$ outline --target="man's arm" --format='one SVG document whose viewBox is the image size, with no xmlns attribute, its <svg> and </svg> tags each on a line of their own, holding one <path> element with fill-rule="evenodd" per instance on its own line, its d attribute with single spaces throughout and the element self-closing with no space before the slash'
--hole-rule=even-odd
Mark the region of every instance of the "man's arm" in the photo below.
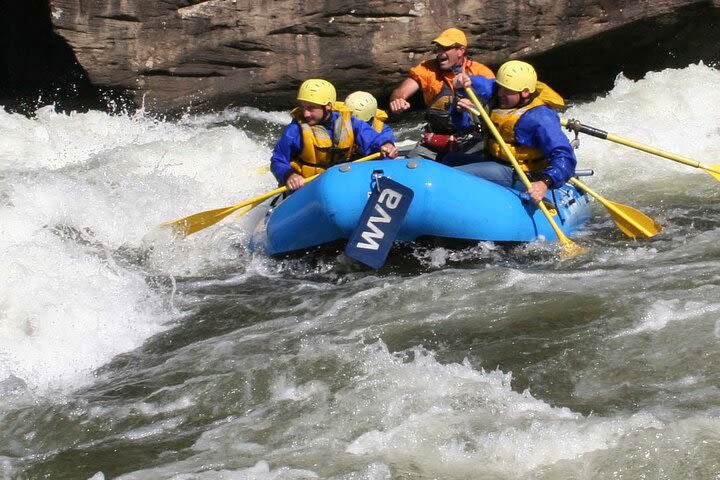
<svg viewBox="0 0 720 480">
<path fill-rule="evenodd" d="M 519 143 L 541 150 L 548 161 L 548 167 L 541 172 L 542 181 L 533 181 L 528 193 L 537 202 L 543 198 L 548 188 L 560 188 L 574 173 L 577 162 L 574 151 L 562 129 L 557 113 L 548 107 L 538 107 L 527 112 L 518 122 L 515 129 L 516 138 Z"/>
<path fill-rule="evenodd" d="M 453 81 L 453 85 L 457 94 L 457 102 L 450 107 L 451 119 L 454 127 L 460 132 L 466 132 L 474 128 L 477 120 L 470 116 L 468 112 L 469 109 L 474 109 L 475 105 L 466 96 L 465 88 L 471 87 L 482 104 L 485 104 L 491 101 L 495 87 L 495 80 L 484 76 L 476 75 L 469 76 L 465 74 L 457 74 Z M 480 126 L 484 128 L 484 121 L 480 120 Z"/>
<path fill-rule="evenodd" d="M 355 138 L 355 142 L 358 147 L 359 151 L 362 156 L 366 156 L 379 151 L 386 157 L 395 158 L 397 155 L 397 151 L 394 145 L 395 140 L 394 135 L 391 129 L 384 129 L 378 133 L 366 122 L 360 120 L 353 116 L 351 120 Z"/>
<path fill-rule="evenodd" d="M 285 184 L 288 179 L 294 172 L 290 164 L 291 160 L 300 150 L 302 146 L 300 126 L 293 122 L 286 127 L 274 148 L 270 162 L 271 171 L 280 185 Z"/>
<path fill-rule="evenodd" d="M 400 113 L 409 110 L 411 106 L 407 100 L 420 90 L 420 85 L 415 79 L 408 77 L 392 92 L 390 99 L 389 108 L 392 113 Z"/>
</svg>

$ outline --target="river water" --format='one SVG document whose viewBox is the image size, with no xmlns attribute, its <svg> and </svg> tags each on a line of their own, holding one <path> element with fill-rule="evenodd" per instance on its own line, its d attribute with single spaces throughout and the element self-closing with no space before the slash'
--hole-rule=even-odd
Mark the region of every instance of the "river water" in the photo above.
<svg viewBox="0 0 720 480">
<path fill-rule="evenodd" d="M 244 108 L 166 122 L 141 114 L 112 116 L 101 112 L 59 114 L 45 106 L 31 118 L 0 111 L 0 385 L 0 478 L 120 479 L 720 479 L 720 184 L 704 171 L 587 136 L 580 136 L 579 167 L 596 171 L 586 182 L 610 200 L 637 208 L 664 226 L 663 233 L 647 241 L 624 238 L 600 203 L 593 202 L 593 222 L 574 240 L 588 251 L 571 259 L 559 258 L 556 244 L 538 243 L 507 249 L 486 242 L 454 250 L 426 244 L 403 249 L 379 272 L 366 271 L 332 254 L 277 260 L 250 253 L 245 247 L 262 208 L 176 241 L 158 224 L 251 197 L 276 187 L 265 166 L 275 139 L 289 118 L 287 113 Z M 653 73 L 636 82 L 619 76 L 613 89 L 588 102 L 573 104 L 564 115 L 601 129 L 706 163 L 715 163 L 720 155 L 720 71 L 701 64 Z M 417 137 L 419 121 L 394 124 L 401 139 Z"/>
</svg>

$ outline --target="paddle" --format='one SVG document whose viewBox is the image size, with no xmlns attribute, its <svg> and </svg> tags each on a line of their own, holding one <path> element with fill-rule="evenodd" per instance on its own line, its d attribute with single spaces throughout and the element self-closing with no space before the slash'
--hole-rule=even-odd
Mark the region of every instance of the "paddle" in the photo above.
<svg viewBox="0 0 720 480">
<path fill-rule="evenodd" d="M 505 154 L 510 160 L 519 177 L 529 190 L 531 184 L 525 173 L 503 139 L 487 113 L 479 101 L 475 93 L 471 87 L 466 87 L 465 90 L 488 127 L 497 141 L 501 146 Z M 563 252 L 568 256 L 574 256 L 583 252 L 584 248 L 580 247 L 567 237 L 558 226 L 545 205 L 542 201 L 537 203 L 538 208 L 542 211 L 563 246 Z"/>
<path fill-rule="evenodd" d="M 662 227 L 651 218 L 639 211 L 629 206 L 610 201 L 591 189 L 577 178 L 571 178 L 569 182 L 586 192 L 598 200 L 610 213 L 615 223 L 621 231 L 629 237 L 634 238 L 643 237 L 648 238 L 652 237 L 661 231 Z"/>
<path fill-rule="evenodd" d="M 666 158 L 695 168 L 699 168 L 705 171 L 720 182 L 720 164 L 704 164 L 689 158 L 678 155 L 668 152 L 621 137 L 590 126 L 585 125 L 574 119 L 561 119 L 561 124 L 569 129 L 573 131 L 587 134 L 601 139 L 605 139 L 623 145 Z"/>
<path fill-rule="evenodd" d="M 283 186 L 270 191 L 230 206 L 201 212 L 169 222 L 164 223 L 163 225 L 172 228 L 174 234 L 180 236 L 187 236 L 217 223 L 232 213 L 245 208 L 240 214 L 244 214 L 253 208 L 259 205 L 268 199 L 274 196 L 288 191 L 288 187 Z M 352 163 L 373 160 L 380 157 L 382 153 L 378 152 L 356 160 Z M 308 183 L 320 175 L 320 173 L 304 179 L 304 183 Z"/>
</svg>

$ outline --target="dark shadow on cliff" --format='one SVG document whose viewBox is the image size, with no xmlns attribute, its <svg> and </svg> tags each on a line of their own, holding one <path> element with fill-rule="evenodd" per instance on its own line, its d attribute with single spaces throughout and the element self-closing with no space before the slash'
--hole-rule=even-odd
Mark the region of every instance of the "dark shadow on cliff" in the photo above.
<svg viewBox="0 0 720 480">
<path fill-rule="evenodd" d="M 615 79 L 620 72 L 632 80 L 640 80 L 648 71 L 661 71 L 668 68 L 681 68 L 702 61 L 707 65 L 715 66 L 720 60 L 720 9 L 709 4 L 690 6 L 665 15 L 639 21 L 586 40 L 569 43 L 549 52 L 528 58 L 537 68 L 540 77 L 559 92 L 567 97 L 579 100 L 592 98 L 613 88 Z"/>
<path fill-rule="evenodd" d="M 52 30 L 50 5 L 48 0 L 0 0 L 0 105 L 9 111 L 31 114 L 40 106 L 54 104 L 58 111 L 81 111 L 93 108 L 111 111 L 125 110 L 132 103 L 123 101 L 124 96 L 121 92 L 92 85 L 83 69 L 77 61 L 69 45 Z"/>
</svg>

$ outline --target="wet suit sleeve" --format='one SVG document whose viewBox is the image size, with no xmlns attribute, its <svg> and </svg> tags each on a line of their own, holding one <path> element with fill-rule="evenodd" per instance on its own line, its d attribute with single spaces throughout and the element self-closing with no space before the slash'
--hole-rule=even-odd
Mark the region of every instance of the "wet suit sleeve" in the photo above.
<svg viewBox="0 0 720 480">
<path fill-rule="evenodd" d="M 565 184 L 574 173 L 577 162 L 574 151 L 562 129 L 557 112 L 548 107 L 542 106 L 531 109 L 521 117 L 515 127 L 516 140 L 521 144 L 540 150 L 548 161 L 548 167 L 541 172 L 552 178 L 552 188 L 557 188 Z"/>
<path fill-rule="evenodd" d="M 270 167 L 271 171 L 277 180 L 279 184 L 284 184 L 290 174 L 294 171 L 290 164 L 292 158 L 299 154 L 302 148 L 302 138 L 300 126 L 293 120 L 284 130 L 280 138 L 274 148 L 270 161 Z"/>
<path fill-rule="evenodd" d="M 379 133 L 374 130 L 367 122 L 359 120 L 353 116 L 351 120 L 355 138 L 355 144 L 357 145 L 359 153 L 363 156 L 369 155 L 379 151 L 381 146 L 387 143 L 395 144 L 395 136 L 390 128 L 385 128 Z"/>
</svg>

